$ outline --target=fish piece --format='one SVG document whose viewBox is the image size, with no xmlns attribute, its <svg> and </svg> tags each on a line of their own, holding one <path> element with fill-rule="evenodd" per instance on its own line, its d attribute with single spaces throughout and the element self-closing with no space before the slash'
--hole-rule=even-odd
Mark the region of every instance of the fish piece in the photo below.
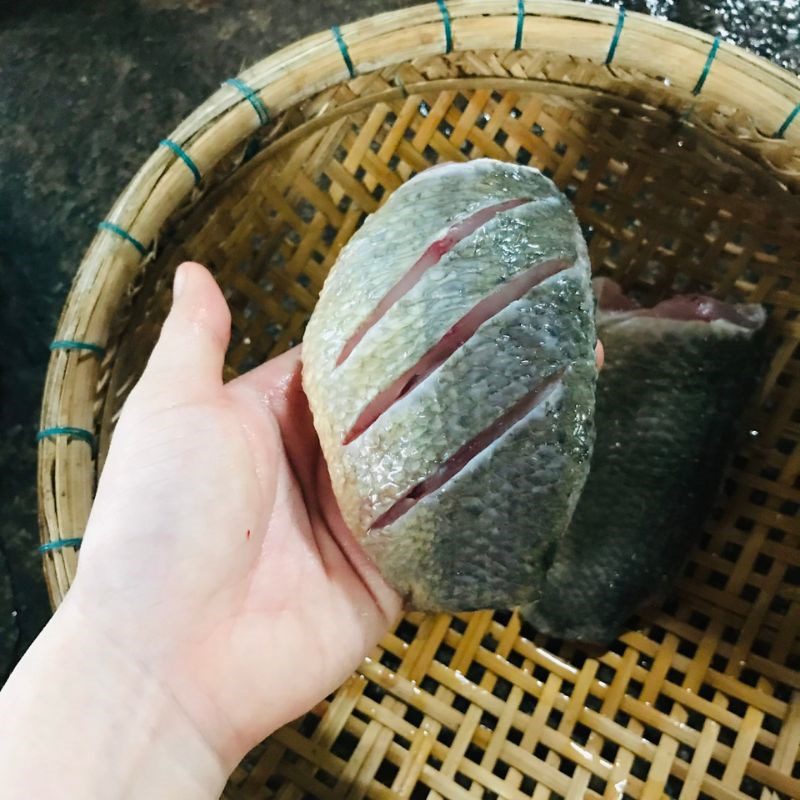
<svg viewBox="0 0 800 800">
<path fill-rule="evenodd" d="M 593 435 L 595 330 L 588 253 L 570 204 L 549 180 L 532 168 L 484 160 L 439 166 L 408 181 L 353 235 L 330 274 L 308 326 L 303 347 L 303 379 L 336 497 L 345 521 L 387 578 L 417 609 L 448 610 L 512 606 L 535 598 L 555 542 L 567 525 L 587 473 Z"/>
<path fill-rule="evenodd" d="M 755 385 L 762 360 L 764 309 L 757 305 L 733 305 L 703 296 L 677 296 L 648 309 L 639 308 L 612 280 L 596 279 L 598 336 L 605 347 L 605 364 L 598 381 L 596 407 L 596 439 L 590 474 L 566 535 L 559 544 L 540 599 L 522 610 L 524 618 L 540 631 L 564 638 L 605 644 L 619 633 L 627 619 L 643 604 L 664 594 L 682 567 L 717 490 L 732 445 L 735 423 Z"/>
</svg>

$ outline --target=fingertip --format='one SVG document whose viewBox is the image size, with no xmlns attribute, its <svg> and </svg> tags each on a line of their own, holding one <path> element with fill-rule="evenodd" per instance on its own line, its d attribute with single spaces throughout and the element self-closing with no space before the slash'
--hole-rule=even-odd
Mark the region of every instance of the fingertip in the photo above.
<svg viewBox="0 0 800 800">
<path fill-rule="evenodd" d="M 176 270 L 173 283 L 173 302 L 170 318 L 177 318 L 179 323 L 191 322 L 193 326 L 207 329 L 223 348 L 227 348 L 230 339 L 231 327 L 231 315 L 226 301 L 217 283 L 207 268 L 196 262 L 183 262 Z"/>
<path fill-rule="evenodd" d="M 233 383 L 246 386 L 255 390 L 269 399 L 281 403 L 293 389 L 301 391 L 301 352 L 302 345 L 298 345 L 274 357 L 237 378 Z"/>
<path fill-rule="evenodd" d="M 200 399 L 222 386 L 222 370 L 231 330 L 231 317 L 225 298 L 213 277 L 205 267 L 194 262 L 185 262 L 178 267 L 174 277 L 172 306 L 135 393 L 139 403 L 153 403 Z"/>
<path fill-rule="evenodd" d="M 198 262 L 186 261 L 180 264 L 176 269 L 173 281 L 173 291 L 175 299 L 182 294 L 187 282 L 199 280 L 210 280 L 216 284 L 212 275 L 206 267 Z"/>
</svg>

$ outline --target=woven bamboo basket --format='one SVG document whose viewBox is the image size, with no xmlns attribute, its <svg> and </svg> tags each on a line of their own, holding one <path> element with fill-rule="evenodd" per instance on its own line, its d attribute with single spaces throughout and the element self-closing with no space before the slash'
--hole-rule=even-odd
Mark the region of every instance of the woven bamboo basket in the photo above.
<svg viewBox="0 0 800 800">
<path fill-rule="evenodd" d="M 336 694 L 262 744 L 234 771 L 227 797 L 330 798 L 799 798 L 800 491 L 800 159 L 799 80 L 762 60 L 697 32 L 640 15 L 556 0 L 450 0 L 380 16 L 312 36 L 260 62 L 223 86 L 159 146 L 114 205 L 82 262 L 58 328 L 44 394 L 38 474 L 44 568 L 53 604 L 60 602 L 75 575 L 80 538 L 119 409 L 140 372 L 165 316 L 173 270 L 185 258 L 203 261 L 213 269 L 233 310 L 233 334 L 226 370 L 231 377 L 296 343 L 337 253 L 365 216 L 412 174 L 438 161 L 488 156 L 536 165 L 572 198 L 589 240 L 593 268 L 655 299 L 686 289 L 768 304 L 774 332 L 774 356 L 748 425 L 759 434 L 748 439 L 729 468 L 723 496 L 708 520 L 697 520 L 698 545 L 671 600 L 641 616 L 605 653 L 522 632 L 517 614 L 407 615 Z"/>
</svg>

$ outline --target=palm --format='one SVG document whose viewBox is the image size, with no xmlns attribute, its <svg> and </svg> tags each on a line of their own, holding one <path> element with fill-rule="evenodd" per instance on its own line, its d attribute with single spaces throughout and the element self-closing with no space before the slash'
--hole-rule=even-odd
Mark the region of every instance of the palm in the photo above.
<svg viewBox="0 0 800 800">
<path fill-rule="evenodd" d="M 253 745 L 279 723 L 294 718 L 339 685 L 396 616 L 401 605 L 346 530 L 335 503 L 300 383 L 298 351 L 293 351 L 228 384 L 198 380 L 193 390 L 170 403 L 175 365 L 159 374 L 159 345 L 143 380 L 134 392 L 119 423 L 104 471 L 82 555 L 74 601 L 149 671 L 163 677 L 180 704 L 212 740 L 234 742 L 236 754 Z M 207 296 L 213 314 L 223 313 L 211 293 Z"/>
<path fill-rule="evenodd" d="M 342 682 L 399 612 L 399 599 L 382 581 L 346 529 L 335 503 L 309 410 L 300 383 L 298 354 L 294 352 L 241 378 L 225 389 L 234 400 L 228 409 L 245 428 L 258 433 L 249 440 L 253 461 L 268 470 L 274 464 L 276 481 L 274 505 L 262 530 L 245 528 L 239 531 L 242 548 L 258 547 L 258 556 L 247 567 L 246 584 L 231 615 L 231 625 L 216 628 L 223 645 L 234 645 L 224 657 L 231 683 L 239 692 L 234 705 L 250 717 L 249 727 L 258 727 L 258 717 L 264 708 L 282 704 L 280 717 L 295 718 Z M 252 469 L 254 495 L 262 485 Z M 269 409 L 265 419 L 263 396 L 269 396 Z M 291 691 L 276 692 L 277 687 L 291 687 Z"/>
</svg>

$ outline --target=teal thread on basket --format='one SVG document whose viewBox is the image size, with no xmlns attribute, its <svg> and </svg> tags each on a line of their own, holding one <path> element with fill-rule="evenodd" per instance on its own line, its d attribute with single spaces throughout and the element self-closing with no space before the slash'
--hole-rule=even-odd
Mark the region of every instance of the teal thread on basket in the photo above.
<svg viewBox="0 0 800 800">
<path fill-rule="evenodd" d="M 195 184 L 199 184 L 202 178 L 201 174 L 195 163 L 182 147 L 170 139 L 162 139 L 159 144 L 168 148 L 183 161 L 194 176 Z"/>
<path fill-rule="evenodd" d="M 56 550 L 71 547 L 77 550 L 80 549 L 82 542 L 82 538 L 78 537 L 73 537 L 71 538 L 67 538 L 59 539 L 49 542 L 43 544 L 38 547 L 38 553 L 43 554 Z"/>
<path fill-rule="evenodd" d="M 68 426 L 57 426 L 43 429 L 37 432 L 36 437 L 37 442 L 53 437 L 62 436 L 86 442 L 93 448 L 95 444 L 95 438 L 93 433 L 86 429 Z"/>
<path fill-rule="evenodd" d="M 267 108 L 261 99 L 254 90 L 243 81 L 237 78 L 229 78 L 224 83 L 234 87 L 248 100 L 255 111 L 261 124 L 264 125 L 270 121 L 270 114 Z"/>
<path fill-rule="evenodd" d="M 626 17 L 626 9 L 622 6 L 620 6 L 616 25 L 605 62 L 606 67 L 607 66 L 611 65 L 616 53 L 617 48 L 619 44 L 624 26 Z"/>
<path fill-rule="evenodd" d="M 334 25 L 331 29 L 332 32 L 348 71 L 351 78 L 356 77 L 356 72 L 345 41 L 338 25 Z"/>
<path fill-rule="evenodd" d="M 517 7 L 517 16 L 516 31 L 514 49 L 519 51 L 522 47 L 523 35 L 524 30 L 525 8 L 524 0 L 518 0 Z"/>
<path fill-rule="evenodd" d="M 142 243 L 121 227 L 111 222 L 104 220 L 98 224 L 98 229 L 110 231 L 128 242 L 138 250 L 142 256 L 147 255 L 148 249 Z"/>
<path fill-rule="evenodd" d="M 445 35 L 446 53 L 448 54 L 453 51 L 453 46 L 451 22 L 449 11 L 444 0 L 437 0 L 437 4 L 441 13 L 444 27 Z"/>
<path fill-rule="evenodd" d="M 774 134 L 772 138 L 779 139 L 783 138 L 786 132 L 800 113 L 800 103 L 791 112 L 783 123 Z"/>
<path fill-rule="evenodd" d="M 105 348 L 96 344 L 75 340 L 54 340 L 49 346 L 50 351 L 65 350 L 74 350 L 91 352 L 102 357 L 105 353 Z"/>
<path fill-rule="evenodd" d="M 718 34 L 715 38 L 707 58 L 701 74 L 692 92 L 692 94 L 696 96 L 700 94 L 708 76 L 720 46 L 721 38 Z"/>
</svg>

